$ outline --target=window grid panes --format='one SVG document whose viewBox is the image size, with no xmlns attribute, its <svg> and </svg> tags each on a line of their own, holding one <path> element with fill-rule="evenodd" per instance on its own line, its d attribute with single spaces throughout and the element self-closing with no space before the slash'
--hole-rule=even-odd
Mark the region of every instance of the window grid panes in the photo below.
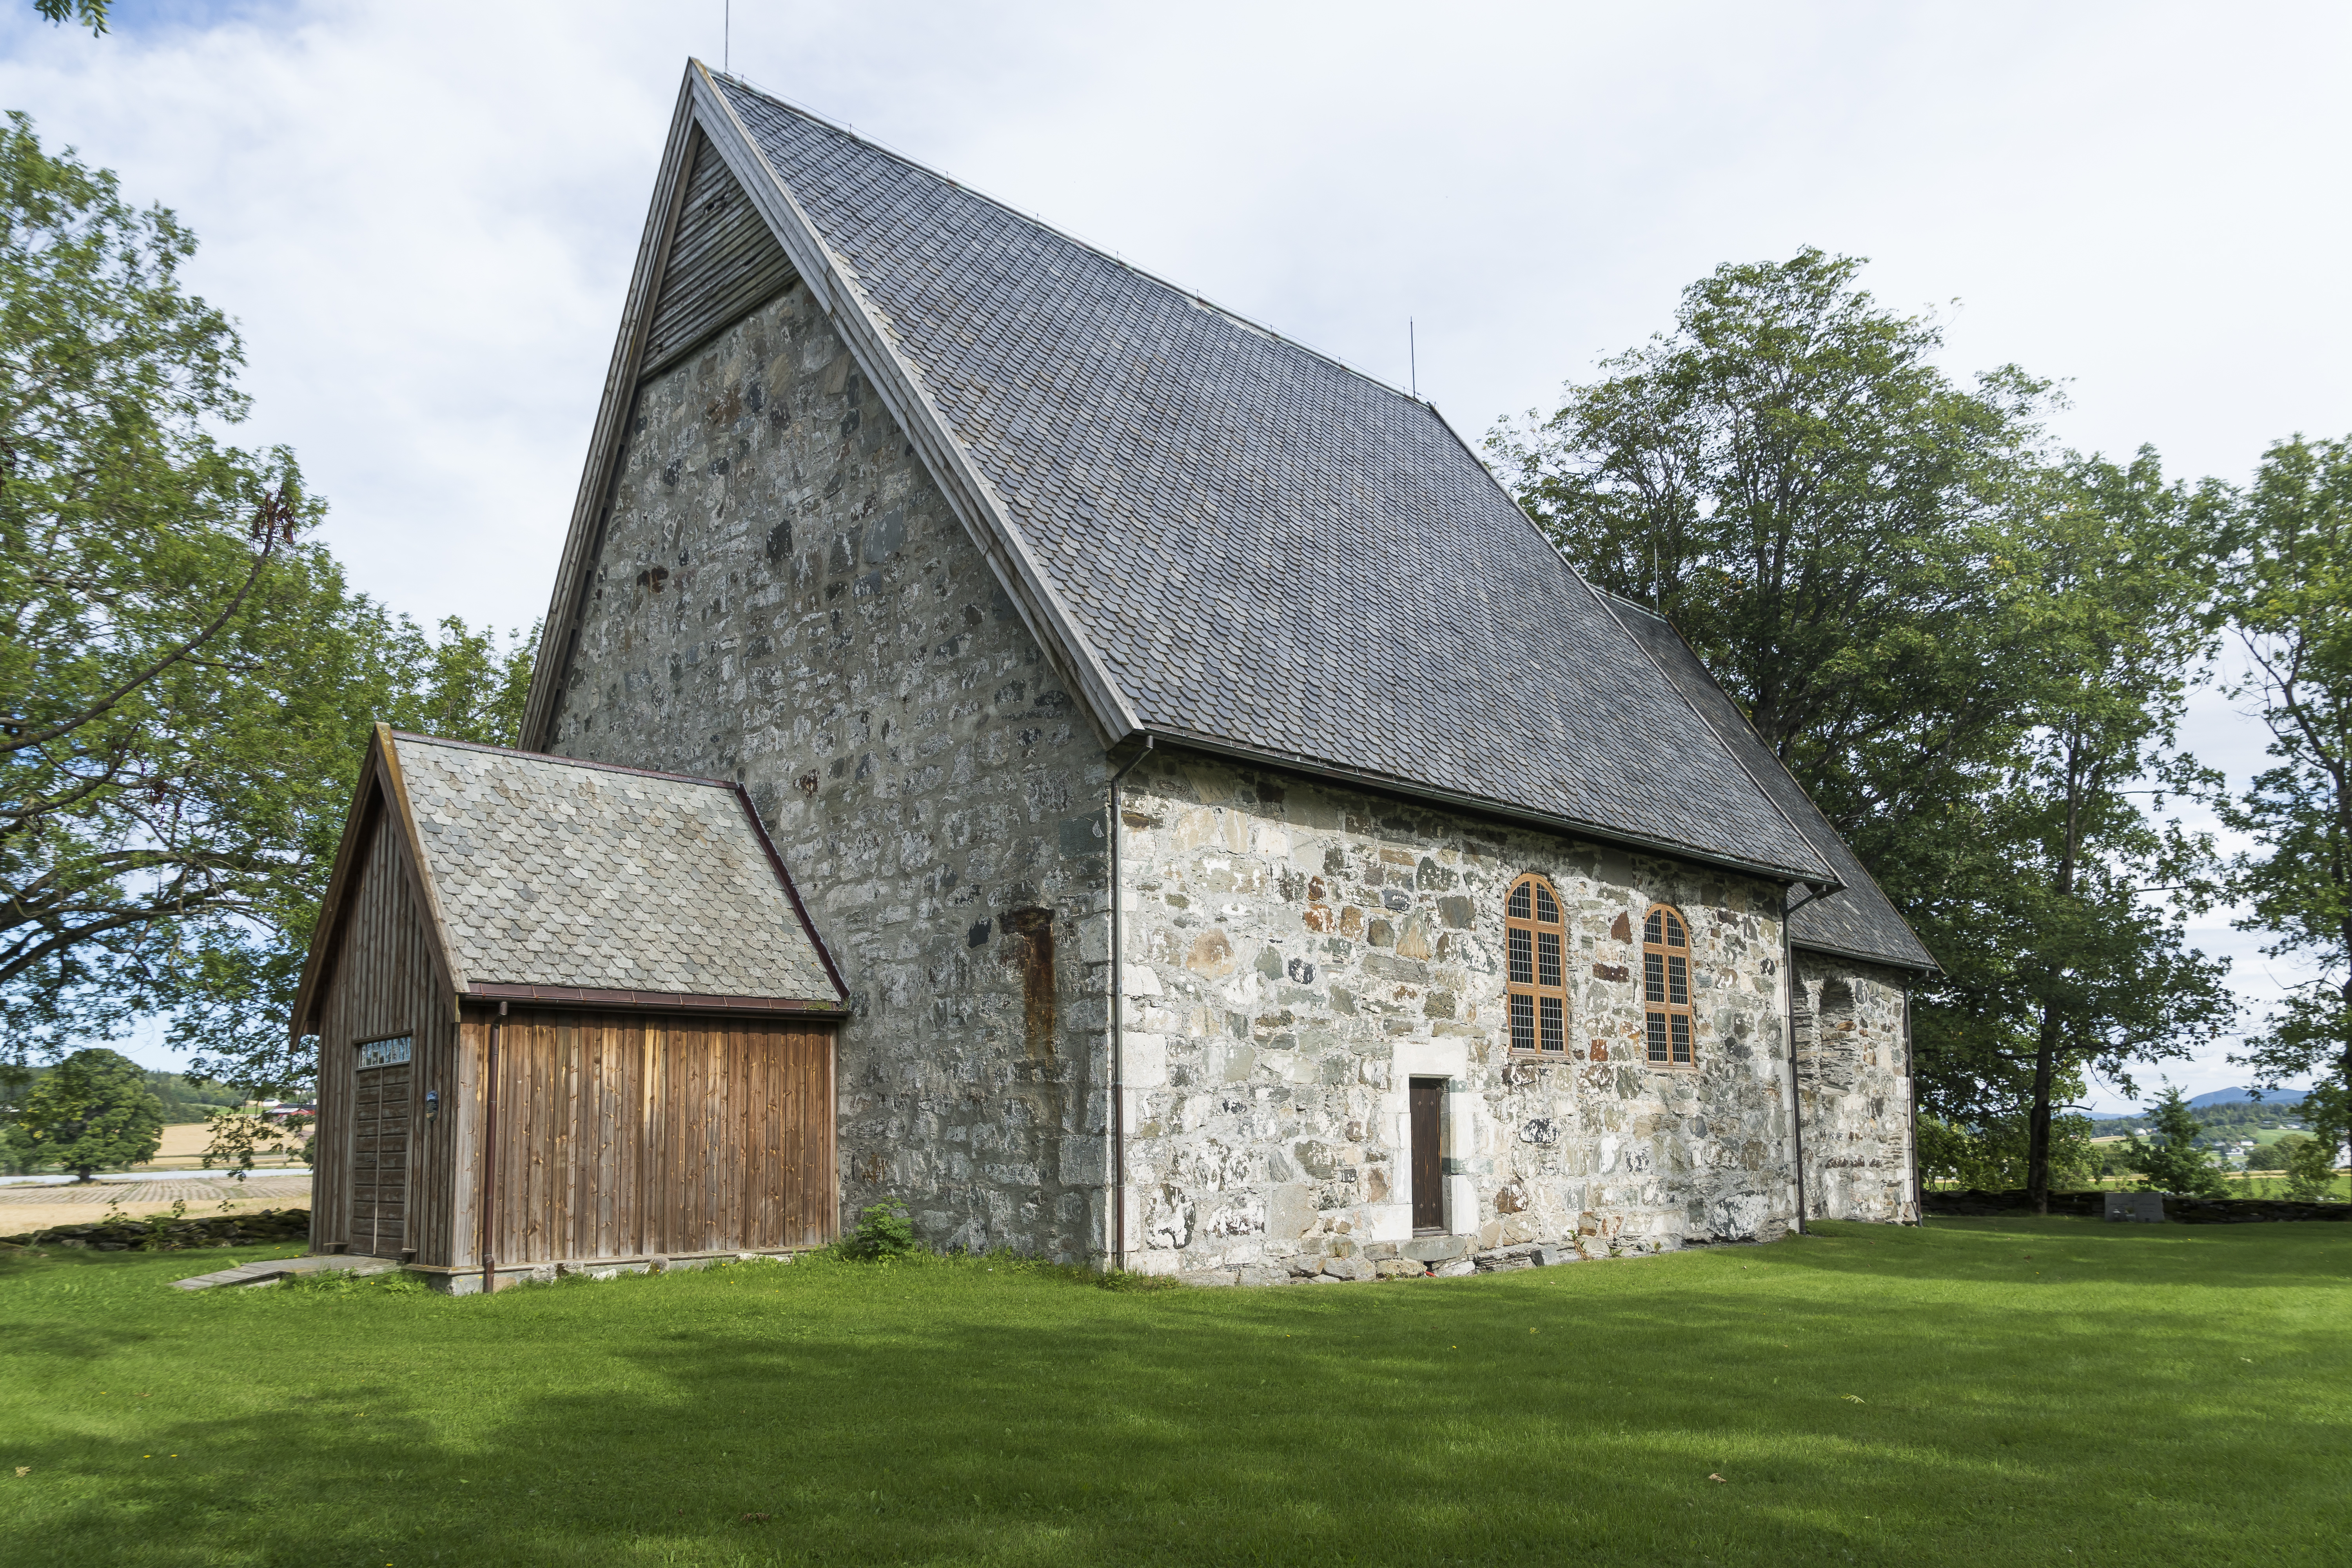
<svg viewBox="0 0 2352 1568">
<path fill-rule="evenodd" d="M 1691 1006 L 1690 947 L 1687 925 L 1676 910 L 1659 905 L 1648 911 L 1643 923 L 1643 973 L 1646 1018 L 1646 1049 L 1648 1063 L 1656 1067 L 1685 1068 L 1695 1066 L 1695 1028 Z"/>
<path fill-rule="evenodd" d="M 1562 908 L 1555 892 L 1542 878 L 1531 875 L 1518 879 L 1507 898 L 1506 940 L 1512 1051 L 1539 1057 L 1565 1058 L 1567 1048 L 1568 1012 L 1565 987 L 1565 932 Z"/>
</svg>

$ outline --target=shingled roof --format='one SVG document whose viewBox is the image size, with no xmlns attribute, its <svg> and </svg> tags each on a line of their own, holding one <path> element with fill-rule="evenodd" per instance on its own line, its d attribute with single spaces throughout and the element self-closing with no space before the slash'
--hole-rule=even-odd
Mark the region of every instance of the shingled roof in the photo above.
<svg viewBox="0 0 2352 1568">
<path fill-rule="evenodd" d="M 1635 602 L 1609 595 L 1623 624 L 1640 639 L 1660 668 L 1706 719 L 1757 783 L 1810 840 L 1843 885 L 1797 903 L 1790 917 L 1790 941 L 1802 948 L 1934 973 L 1939 966 L 1838 832 L 1707 671 L 1685 641 L 1665 619 Z"/>
<path fill-rule="evenodd" d="M 449 983 L 457 994 L 657 1005 L 782 1005 L 836 1010 L 845 995 L 755 814 L 735 785 L 409 734 L 379 727 L 321 917 L 295 1017 L 307 1020 L 369 823 L 378 820 L 406 836 Z"/>
<path fill-rule="evenodd" d="M 1430 405 L 1275 334 L 824 121 L 692 66 L 664 176 L 666 194 L 705 136 L 759 208 L 1110 744 L 1142 735 L 1342 776 L 1791 879 L 1835 881 L 1832 866 Z M 549 621 L 525 735 L 544 742 L 570 651 L 609 462 L 592 458 Z M 667 195 L 657 197 L 631 311 L 657 277 Z M 641 327 L 625 327 L 612 386 L 631 386 Z M 609 395 L 599 440 L 616 440 L 625 400 Z"/>
</svg>

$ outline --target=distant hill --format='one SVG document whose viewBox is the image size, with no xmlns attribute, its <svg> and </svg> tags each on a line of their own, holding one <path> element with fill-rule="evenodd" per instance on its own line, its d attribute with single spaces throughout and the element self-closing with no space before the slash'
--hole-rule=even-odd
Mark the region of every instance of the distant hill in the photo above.
<svg viewBox="0 0 2352 1568">
<path fill-rule="evenodd" d="M 2252 1102 L 2257 1100 L 2255 1092 L 2249 1088 L 2240 1087 L 2217 1090 L 2191 1098 L 2187 1103 L 2192 1110 Z M 2304 1097 L 2304 1091 L 2286 1089 L 2263 1091 L 2259 1102 L 2265 1106 L 2284 1106 L 2299 1104 Z"/>
</svg>

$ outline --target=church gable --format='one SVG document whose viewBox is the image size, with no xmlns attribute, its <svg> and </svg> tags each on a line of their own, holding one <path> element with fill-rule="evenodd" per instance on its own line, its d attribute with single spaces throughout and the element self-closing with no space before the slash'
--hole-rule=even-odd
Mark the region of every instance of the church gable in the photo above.
<svg viewBox="0 0 2352 1568">
<path fill-rule="evenodd" d="M 1055 664 L 1104 745 L 1153 736 L 1280 763 L 1771 875 L 1833 882 L 1835 875 L 1622 625 L 1518 511 L 1434 409 L 698 65 L 689 70 L 668 180 L 691 185 L 698 143 L 722 157 Z M 533 692 L 526 741 L 542 744 L 553 685 L 564 679 L 595 507 L 620 432 L 608 418 L 605 452 L 593 458 Z M 657 209 L 648 255 L 658 258 L 672 229 Z"/>
<path fill-rule="evenodd" d="M 794 276 L 788 257 L 708 139 L 698 135 L 690 172 L 679 195 L 673 232 L 643 351 L 643 376 L 656 375 L 716 332 L 740 320 L 787 285 Z"/>
</svg>

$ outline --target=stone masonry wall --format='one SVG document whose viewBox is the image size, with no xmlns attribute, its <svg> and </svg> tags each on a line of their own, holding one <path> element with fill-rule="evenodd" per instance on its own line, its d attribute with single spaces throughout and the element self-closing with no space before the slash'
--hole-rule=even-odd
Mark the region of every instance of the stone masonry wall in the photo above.
<svg viewBox="0 0 2352 1568">
<path fill-rule="evenodd" d="M 1105 978 L 1104 761 L 1099 743 L 909 446 L 806 290 L 794 286 L 640 390 L 593 575 L 593 601 L 557 713 L 551 749 L 562 754 L 744 783 L 853 992 L 854 1017 L 840 1030 L 837 1082 L 842 1194 L 846 1217 L 888 1194 L 909 1202 L 923 1238 L 938 1246 L 1003 1246 L 1071 1259 L 1100 1254 L 1104 1236 Z"/>
<path fill-rule="evenodd" d="M 1796 954 L 1799 987 L 1795 1012 L 1798 1074 L 1802 1097 L 1807 1217 L 1910 1222 L 1917 1220 L 1912 1134 L 1912 1089 L 1906 1024 L 1906 980 L 1899 971 L 1801 950 Z"/>
<path fill-rule="evenodd" d="M 1527 1242 L 1565 1243 L 1587 1254 L 1671 1248 L 1687 1240 L 1776 1237 L 1793 1214 L 1777 885 L 1212 760 L 1163 752 L 1135 771 L 1119 792 L 1129 1267 L 1154 1272 L 1219 1271 L 1249 1282 L 1323 1273 L 1360 1279 L 1399 1257 L 1466 1268 L 1469 1255 Z M 1508 1058 L 1502 951 L 1505 891 L 1528 870 L 1549 876 L 1568 913 L 1571 1060 L 1537 1065 Z M 1678 906 L 1692 930 L 1699 1066 L 1669 1072 L 1644 1061 L 1639 923 L 1654 900 Z M 1415 1237 L 1412 1226 L 1408 1079 L 1443 1077 L 1447 1235 Z"/>
</svg>

